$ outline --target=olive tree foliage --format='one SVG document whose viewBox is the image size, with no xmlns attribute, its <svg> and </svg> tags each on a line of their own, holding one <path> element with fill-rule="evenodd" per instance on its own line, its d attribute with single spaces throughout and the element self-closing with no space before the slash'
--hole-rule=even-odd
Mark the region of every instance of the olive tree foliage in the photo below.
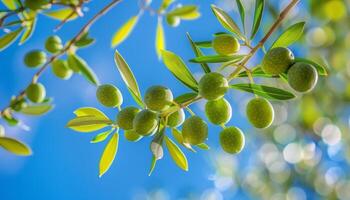
<svg viewBox="0 0 350 200">
<path fill-rule="evenodd" d="M 191 105 L 203 99 L 207 101 L 205 111 L 208 119 L 212 124 L 221 126 L 223 130 L 220 134 L 220 144 L 224 151 L 231 154 L 237 154 L 244 148 L 245 140 L 244 134 L 239 125 L 227 127 L 224 125 L 231 119 L 231 105 L 224 97 L 229 89 L 254 94 L 246 109 L 247 118 L 254 127 L 262 129 L 269 127 L 273 121 L 275 113 L 269 100 L 286 101 L 295 98 L 295 93 L 306 93 L 312 91 L 319 77 L 327 75 L 326 67 L 307 58 L 296 58 L 288 47 L 299 39 L 303 34 L 305 22 L 290 24 L 274 41 L 269 48 L 265 44 L 299 1 L 291 0 L 270 26 L 262 38 L 256 38 L 261 28 L 266 1 L 256 0 L 254 14 L 247 13 L 241 1 L 236 1 L 241 21 L 237 22 L 221 8 L 211 4 L 213 15 L 222 26 L 223 32 L 214 33 L 214 38 L 206 41 L 194 41 L 188 32 L 187 37 L 195 57 L 188 62 L 200 64 L 204 74 L 198 83 L 184 60 L 175 53 L 165 48 L 165 39 L 163 27 L 163 19 L 171 26 L 177 26 L 181 20 L 191 20 L 201 16 L 195 5 L 177 5 L 171 0 L 163 0 L 159 8 L 153 8 L 151 1 L 140 1 L 140 12 L 126 21 L 112 38 L 112 47 L 116 46 L 126 39 L 143 13 L 147 11 L 156 16 L 158 21 L 156 32 L 155 46 L 159 57 L 170 72 L 185 86 L 189 89 L 188 93 L 178 95 L 174 98 L 171 90 L 165 86 L 156 85 L 151 87 L 142 95 L 132 69 L 119 51 L 115 52 L 114 59 L 118 70 L 136 104 L 132 106 L 123 106 L 123 94 L 117 87 L 108 84 L 100 85 L 96 76 L 84 60 L 77 55 L 77 50 L 92 43 L 93 39 L 88 35 L 89 27 L 103 14 L 120 1 L 114 0 L 94 16 L 73 39 L 63 46 L 58 37 L 50 37 L 45 47 L 53 55 L 47 59 L 41 51 L 33 51 L 25 61 L 29 67 L 40 67 L 29 86 L 12 100 L 11 104 L 1 112 L 2 118 L 12 125 L 19 124 L 13 113 L 19 112 L 30 114 L 43 114 L 51 109 L 51 101 L 45 98 L 45 87 L 37 81 L 45 69 L 51 66 L 54 74 L 63 79 L 67 79 L 74 73 L 81 74 L 98 87 L 95 95 L 102 105 L 119 111 L 116 120 L 111 119 L 101 111 L 92 107 L 83 107 L 74 111 L 75 116 L 66 126 L 78 132 L 88 132 L 103 131 L 92 138 L 92 143 L 107 141 L 99 163 L 99 176 L 103 175 L 110 167 L 118 151 L 119 135 L 122 130 L 126 139 L 134 142 L 151 137 L 150 147 L 152 155 L 150 175 L 155 167 L 157 161 L 163 157 L 163 147 L 166 147 L 175 164 L 185 171 L 189 170 L 187 158 L 179 146 L 194 152 L 198 149 L 208 150 L 209 146 L 205 143 L 208 136 L 208 124 L 190 109 Z M 28 0 L 23 3 L 19 1 L 6 1 L 9 9 L 2 19 L 9 15 L 19 15 L 20 21 L 26 12 L 37 14 L 60 16 L 58 28 L 73 17 L 81 15 L 81 7 L 86 1 L 64 4 L 65 9 L 70 9 L 70 13 L 63 16 L 50 8 L 62 3 L 35 0 L 34 6 L 29 4 L 32 0 Z M 261 78 L 265 80 L 281 79 L 293 89 L 287 90 L 268 85 L 256 84 L 254 78 Z M 11 43 L 22 32 L 23 26 L 21 22 L 17 30 L 4 35 L 1 39 L 0 44 L 6 43 L 4 47 Z M 249 61 L 260 49 L 266 54 L 258 66 L 249 66 Z M 0 143 L 7 151 L 13 149 L 15 143 L 1 142 L 12 138 L 2 136 Z M 211 55 L 204 55 L 202 48 L 212 48 L 215 53 Z M 252 20 L 250 31 L 246 31 L 246 20 Z M 222 65 L 214 71 L 212 67 L 213 63 Z M 16 140 L 16 144 L 29 151 L 27 147 Z M 223 69 L 231 71 L 227 77 L 223 73 Z M 248 53 L 240 53 L 243 48 L 248 49 Z M 67 60 L 58 58 L 66 54 Z M 184 111 L 190 113 L 187 117 Z M 170 129 L 171 135 L 166 133 Z"/>
</svg>

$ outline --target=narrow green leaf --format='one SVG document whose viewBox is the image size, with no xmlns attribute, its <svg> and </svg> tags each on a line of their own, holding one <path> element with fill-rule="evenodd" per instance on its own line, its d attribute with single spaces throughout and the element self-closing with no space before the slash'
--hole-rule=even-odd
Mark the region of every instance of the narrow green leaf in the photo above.
<svg viewBox="0 0 350 200">
<path fill-rule="evenodd" d="M 26 28 L 20 40 L 20 44 L 23 44 L 24 43 L 30 38 L 34 31 L 36 24 L 36 17 L 35 17 L 30 21 L 28 21 L 28 25 L 26 25 Z"/>
<path fill-rule="evenodd" d="M 278 78 L 278 76 L 274 76 L 269 74 L 267 74 L 264 72 L 263 71 L 261 67 L 257 67 L 253 69 L 251 74 L 252 74 L 253 77 L 257 77 L 270 78 Z M 248 75 L 246 71 L 241 72 L 240 75 L 239 73 L 237 77 L 248 77 Z"/>
<path fill-rule="evenodd" d="M 190 60 L 190 62 L 197 63 L 221 63 L 225 62 L 236 63 L 242 60 L 246 55 L 234 55 L 230 56 L 224 55 L 212 55 L 208 56 L 203 56 L 195 58 Z"/>
<path fill-rule="evenodd" d="M 113 123 L 112 122 L 112 121 L 108 119 L 102 118 L 104 117 L 88 116 L 82 116 L 71 120 L 68 122 L 67 127 L 79 132 L 91 132 L 99 130 Z"/>
<path fill-rule="evenodd" d="M 286 29 L 277 39 L 273 44 L 271 48 L 271 49 L 277 47 L 287 47 L 297 41 L 302 35 L 304 30 L 305 24 L 305 22 L 299 22 L 295 24 L 294 24 Z"/>
<path fill-rule="evenodd" d="M 194 42 L 197 47 L 204 48 L 212 48 L 212 41 L 203 41 L 199 42 Z"/>
<path fill-rule="evenodd" d="M 106 131 L 99 134 L 94 137 L 91 141 L 91 143 L 98 143 L 103 141 L 115 130 L 113 129 Z"/>
<path fill-rule="evenodd" d="M 92 84 L 97 86 L 98 84 L 99 86 L 99 81 L 96 75 L 92 69 L 88 66 L 87 62 L 86 62 L 76 54 L 70 54 L 69 57 L 70 57 L 69 62 L 69 67 L 72 69 L 76 69 Z"/>
<path fill-rule="evenodd" d="M 115 47 L 124 41 L 129 35 L 132 31 L 136 24 L 139 16 L 137 15 L 132 17 L 123 25 L 122 26 L 114 35 L 112 39 L 111 47 Z"/>
<path fill-rule="evenodd" d="M 235 89 L 247 92 L 252 93 L 265 98 L 275 100 L 289 100 L 295 98 L 295 95 L 289 92 L 288 91 L 273 87 L 263 85 L 251 84 L 242 83 L 240 84 L 234 84 L 230 86 L 233 89 Z"/>
<path fill-rule="evenodd" d="M 170 138 L 166 137 L 165 138 L 165 142 L 171 156 L 174 161 L 179 167 L 185 171 L 188 171 L 188 164 L 187 159 L 183 152 L 181 150 Z"/>
<path fill-rule="evenodd" d="M 2 117 L 4 118 L 3 119 L 7 122 L 8 125 L 13 126 L 17 126 L 19 124 L 19 120 L 15 118 L 11 115 L 10 116 L 6 115 Z"/>
<path fill-rule="evenodd" d="M 164 50 L 163 49 L 162 54 L 163 61 L 167 68 L 171 71 L 173 75 L 185 85 L 191 89 L 197 92 L 198 90 L 198 84 L 197 82 L 185 64 L 181 58 L 172 52 Z"/>
<path fill-rule="evenodd" d="M 155 156 L 153 155 L 152 154 L 152 158 L 150 170 L 148 176 L 152 176 L 151 175 L 153 172 L 155 168 L 157 160 Z"/>
<path fill-rule="evenodd" d="M 235 22 L 233 20 L 226 12 L 219 8 L 214 5 L 211 5 L 212 10 L 215 15 L 216 16 L 218 20 L 225 29 L 237 35 L 241 40 L 245 40 L 245 38 L 241 32 L 239 28 Z"/>
<path fill-rule="evenodd" d="M 156 52 L 158 56 L 158 59 L 161 59 L 161 50 L 164 50 L 165 48 L 165 38 L 164 31 L 161 18 L 158 18 L 158 22 L 156 32 L 156 38 L 155 42 Z"/>
<path fill-rule="evenodd" d="M 196 145 L 197 147 L 203 150 L 209 150 L 210 148 L 207 144 L 203 143 Z"/>
<path fill-rule="evenodd" d="M 187 149 L 195 153 L 196 152 L 192 147 L 190 144 L 184 143 L 182 133 L 178 130 L 174 128 L 173 128 L 171 132 L 177 143 L 181 144 L 183 146 Z"/>
<path fill-rule="evenodd" d="M 320 76 L 327 76 L 328 74 L 327 70 L 326 70 L 327 68 L 326 67 L 319 64 L 311 60 L 304 58 L 295 58 L 295 62 L 302 62 L 307 63 L 315 67 L 317 71 Z"/>
<path fill-rule="evenodd" d="M 198 7 L 195 5 L 184 5 L 186 6 L 177 7 L 171 11 L 167 13 L 167 15 L 172 16 L 178 17 L 184 20 L 192 20 L 197 18 L 200 17 L 200 13 L 198 11 Z"/>
<path fill-rule="evenodd" d="M 160 13 L 161 12 L 165 10 L 174 2 L 176 1 L 174 0 L 163 0 L 161 5 L 159 9 Z"/>
<path fill-rule="evenodd" d="M 18 4 L 17 0 L 2 0 L 2 3 L 10 10 L 15 10 L 17 8 Z"/>
<path fill-rule="evenodd" d="M 20 112 L 27 115 L 41 115 L 45 114 L 51 110 L 52 110 L 53 106 L 50 104 L 43 104 L 39 105 L 30 105 L 24 108 L 22 108 Z"/>
<path fill-rule="evenodd" d="M 132 96 L 136 102 L 136 103 L 142 107 L 144 107 L 142 100 L 142 97 L 136 80 L 133 73 L 128 65 L 124 59 L 119 53 L 118 50 L 117 52 L 116 50 L 114 59 L 119 72 L 124 82 L 128 88 Z"/>
<path fill-rule="evenodd" d="M 245 9 L 241 1 L 242 0 L 236 0 L 236 4 L 237 4 L 240 15 L 241 20 L 244 31 L 245 29 Z"/>
<path fill-rule="evenodd" d="M 10 152 L 17 155 L 24 156 L 28 156 L 32 154 L 32 152 L 30 148 L 25 144 L 13 138 L 5 137 L 0 137 L 0 147 L 1 147 Z"/>
<path fill-rule="evenodd" d="M 8 33 L 0 38 L 0 51 L 4 50 L 6 48 L 14 42 L 17 38 L 23 29 L 24 28 L 20 28 L 12 32 Z"/>
<path fill-rule="evenodd" d="M 90 107 L 82 107 L 78 109 L 77 109 L 73 112 L 77 117 L 92 116 L 108 120 L 110 119 L 101 111 L 96 108 Z"/>
<path fill-rule="evenodd" d="M 254 15 L 254 19 L 252 28 L 251 37 L 249 38 L 253 39 L 257 32 L 258 32 L 261 21 L 263 14 L 264 7 L 265 1 L 263 0 L 256 0 L 255 7 Z"/>
<path fill-rule="evenodd" d="M 90 37 L 88 32 L 85 32 L 79 40 L 74 43 L 75 46 L 80 48 L 88 46 L 94 43 L 95 39 L 94 39 Z"/>
<path fill-rule="evenodd" d="M 200 57 L 204 55 L 203 54 L 202 52 L 193 41 L 190 35 L 188 34 L 190 33 L 187 33 L 187 37 L 190 42 L 192 49 L 194 52 L 196 57 Z M 206 63 L 201 63 L 201 66 L 204 72 L 207 73 L 211 72 L 210 68 L 209 67 Z"/>
<path fill-rule="evenodd" d="M 112 164 L 114 160 L 117 153 L 119 140 L 119 134 L 117 133 L 115 133 L 110 140 L 106 146 L 101 157 L 99 165 L 99 177 L 102 177 L 108 170 Z"/>
<path fill-rule="evenodd" d="M 175 98 L 174 101 L 179 104 L 181 104 L 187 102 L 196 98 L 197 96 L 198 98 L 198 94 L 196 93 L 187 93 L 183 94 Z"/>
<path fill-rule="evenodd" d="M 76 19 L 78 16 L 72 8 L 62 8 L 64 9 L 60 9 L 52 11 L 44 12 L 43 14 L 49 17 L 60 21 L 68 19 L 67 21 L 70 21 Z"/>
</svg>

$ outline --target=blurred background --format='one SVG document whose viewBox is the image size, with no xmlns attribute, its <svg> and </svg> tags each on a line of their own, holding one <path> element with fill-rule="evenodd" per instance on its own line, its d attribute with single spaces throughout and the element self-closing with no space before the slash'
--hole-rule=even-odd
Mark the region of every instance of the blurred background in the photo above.
<svg viewBox="0 0 350 200">
<path fill-rule="evenodd" d="M 48 69 L 41 80 L 47 87 L 48 95 L 54 98 L 55 109 L 45 116 L 38 118 L 20 116 L 23 122 L 31 127 L 30 131 L 5 127 L 9 136 L 21 139 L 32 147 L 34 154 L 29 157 L 17 157 L 0 149 L 0 199 L 8 200 L 27 199 L 120 199 L 151 200 L 191 199 L 212 200 L 235 199 L 303 200 L 310 199 L 350 199 L 350 117 L 350 29 L 349 0 L 302 0 L 289 16 L 281 28 L 267 43 L 268 47 L 283 29 L 299 21 L 307 21 L 305 34 L 300 42 L 290 47 L 296 56 L 303 56 L 328 65 L 329 77 L 320 77 L 317 87 L 313 92 L 288 102 L 272 102 L 276 113 L 273 126 L 263 131 L 252 128 L 245 119 L 245 103 L 253 96 L 232 90 L 227 97 L 233 107 L 233 117 L 229 125 L 235 125 L 241 128 L 246 136 L 246 146 L 240 155 L 234 156 L 224 153 L 220 148 L 218 141 L 218 134 L 221 128 L 210 125 L 209 140 L 210 151 L 199 151 L 195 153 L 184 150 L 189 162 L 189 171 L 185 172 L 178 168 L 167 154 L 157 165 L 152 177 L 148 177 L 148 172 L 151 161 L 151 154 L 149 147 L 150 138 L 146 138 L 137 143 L 131 143 L 121 138 L 117 157 L 111 168 L 102 178 L 98 178 L 98 163 L 105 143 L 89 144 L 93 135 L 74 132 L 64 127 L 73 116 L 72 112 L 78 107 L 87 106 L 97 107 L 105 112 L 113 119 L 116 114 L 116 110 L 106 109 L 99 105 L 95 97 L 95 87 L 91 86 L 80 76 L 75 76 L 69 81 L 58 80 Z M 154 41 L 157 21 L 155 17 L 145 13 L 131 35 L 118 49 L 130 65 L 139 83 L 142 93 L 150 86 L 156 84 L 167 85 L 176 96 L 189 90 L 178 82 L 158 59 L 154 47 Z M 110 40 L 114 33 L 125 21 L 138 12 L 137 1 L 123 1 L 93 26 L 89 34 L 97 40 L 93 46 L 79 51 L 79 55 L 85 59 L 95 71 L 102 83 L 113 83 L 124 92 L 124 105 L 135 105 L 126 88 L 114 64 L 113 57 L 114 51 L 110 46 Z M 6 106 L 10 98 L 24 87 L 32 77 L 34 71 L 24 67 L 23 58 L 26 52 L 33 49 L 42 49 L 47 36 L 52 34 L 57 22 L 44 16 L 40 16 L 35 33 L 28 42 L 21 46 L 14 44 L 0 54 L 0 107 Z M 177 3 L 195 4 L 199 5 L 201 16 L 198 20 L 188 22 L 184 20 L 178 28 L 165 26 L 167 49 L 176 53 L 186 60 L 193 58 L 193 53 L 185 35 L 188 31 L 195 41 L 212 40 L 213 34 L 224 30 L 209 9 L 212 2 L 228 12 L 238 23 L 239 17 L 234 0 L 221 0 L 209 1 L 193 0 L 189 1 L 177 0 Z M 65 41 L 69 40 L 87 20 L 108 2 L 95 0 L 87 5 L 85 17 L 68 23 L 56 33 Z M 258 34 L 257 40 L 261 38 L 276 18 L 279 12 L 289 1 L 267 0 L 263 20 L 263 28 Z M 191 106 L 195 113 L 204 118 L 204 101 Z M 189 64 L 191 71 L 195 73 L 197 78 L 202 77 L 200 65 Z M 248 12 L 252 13 L 254 8 L 254 0 L 244 0 Z M 269 84 L 289 88 L 283 82 L 276 80 L 269 80 Z M 263 54 L 259 52 L 249 65 L 257 65 Z M 160 0 L 153 0 L 154 5 L 160 5 Z M 247 14 L 249 21 L 254 14 Z"/>
</svg>

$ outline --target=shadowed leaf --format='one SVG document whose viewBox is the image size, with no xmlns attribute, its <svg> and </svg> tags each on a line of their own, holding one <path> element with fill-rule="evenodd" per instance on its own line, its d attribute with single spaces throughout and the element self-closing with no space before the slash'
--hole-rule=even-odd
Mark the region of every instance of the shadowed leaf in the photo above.
<svg viewBox="0 0 350 200">
<path fill-rule="evenodd" d="M 273 87 L 263 85 L 251 84 L 242 83 L 240 84 L 234 84 L 230 86 L 233 89 L 235 89 L 247 92 L 252 93 L 259 96 L 269 99 L 276 100 L 289 100 L 295 98 L 295 95 L 289 92 L 288 91 Z"/>
</svg>

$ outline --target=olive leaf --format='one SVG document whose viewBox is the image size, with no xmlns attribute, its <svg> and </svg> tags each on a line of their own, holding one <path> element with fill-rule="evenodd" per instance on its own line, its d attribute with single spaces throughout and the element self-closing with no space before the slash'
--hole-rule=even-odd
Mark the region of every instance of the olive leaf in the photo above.
<svg viewBox="0 0 350 200">
<path fill-rule="evenodd" d="M 66 126 L 71 129 L 80 132 L 91 132 L 99 130 L 103 128 L 112 124 L 112 121 L 103 117 L 101 117 L 90 115 L 86 115 L 88 116 L 80 116 L 73 119 L 68 122 Z"/>
<path fill-rule="evenodd" d="M 264 7 L 265 1 L 263 0 L 256 0 L 255 5 L 254 18 L 252 28 L 250 39 L 253 39 L 257 32 L 258 32 L 261 22 L 263 14 Z"/>
<path fill-rule="evenodd" d="M 4 115 L 3 118 L 7 123 L 7 124 L 11 126 L 15 126 L 19 124 L 19 120 L 15 118 L 11 115 Z"/>
<path fill-rule="evenodd" d="M 76 19 L 78 16 L 72 8 L 62 8 L 57 10 L 45 12 L 43 14 L 46 16 L 50 17 L 50 18 L 62 21 L 63 20 L 70 21 Z"/>
<path fill-rule="evenodd" d="M 212 4 L 211 7 L 213 12 L 218 20 L 225 29 L 237 35 L 241 40 L 245 40 L 245 38 L 241 32 L 239 28 L 235 22 L 233 20 L 226 12 Z"/>
<path fill-rule="evenodd" d="M 155 42 L 156 52 L 158 56 L 158 59 L 161 59 L 161 50 L 164 50 L 165 48 L 165 38 L 164 31 L 161 18 L 158 18 L 158 22 L 156 32 L 156 38 Z"/>
<path fill-rule="evenodd" d="M 86 62 L 76 54 L 69 54 L 68 57 L 68 64 L 70 68 L 77 72 L 81 73 L 91 84 L 95 85 L 99 85 L 99 81 L 96 75 L 92 69 L 88 66 L 87 62 Z"/>
<path fill-rule="evenodd" d="M 192 20 L 197 18 L 200 17 L 200 13 L 198 11 L 198 7 L 195 5 L 184 5 L 186 6 L 177 7 L 171 11 L 166 14 L 169 16 L 173 16 L 178 17 L 184 20 Z"/>
<path fill-rule="evenodd" d="M 187 33 L 187 37 L 190 42 L 192 49 L 194 52 L 196 57 L 200 57 L 204 55 L 203 54 L 202 52 L 193 41 L 189 33 Z M 201 66 L 204 72 L 207 73 L 211 72 L 210 68 L 209 67 L 206 63 L 201 63 Z"/>
<path fill-rule="evenodd" d="M 324 66 L 313 61 L 305 58 L 295 58 L 294 61 L 297 62 L 302 62 L 307 63 L 315 67 L 317 71 L 320 76 L 327 76 L 328 74 L 326 66 Z"/>
<path fill-rule="evenodd" d="M 0 38 L 0 51 L 4 50 L 6 48 L 14 42 L 17 38 L 23 29 L 24 28 L 20 28 L 16 30 L 9 33 L 8 33 Z"/>
<path fill-rule="evenodd" d="M 209 150 L 210 148 L 207 144 L 203 143 L 196 145 L 197 147 L 203 150 Z"/>
<path fill-rule="evenodd" d="M 167 68 L 171 71 L 173 75 L 185 85 L 191 89 L 197 92 L 198 90 L 198 84 L 197 82 L 181 58 L 172 52 L 164 50 L 163 49 L 162 54 L 163 61 Z"/>
<path fill-rule="evenodd" d="M 271 78 L 278 78 L 278 76 L 276 76 L 268 74 L 265 73 L 260 66 L 258 67 L 257 67 L 253 69 L 252 69 L 251 73 L 252 77 L 256 77 Z M 239 73 L 237 77 L 248 77 L 248 75 L 246 71 L 242 71 L 244 72 Z"/>
<path fill-rule="evenodd" d="M 102 177 L 108 170 L 112 164 L 114 160 L 118 150 L 119 136 L 118 132 L 114 133 L 112 137 L 107 144 L 102 154 L 99 165 L 99 177 Z"/>
<path fill-rule="evenodd" d="M 153 154 L 152 157 L 151 166 L 149 171 L 148 176 L 152 176 L 151 175 L 153 172 L 155 168 L 157 160 L 155 156 Z"/>
<path fill-rule="evenodd" d="M 17 0 L 2 0 L 2 3 L 10 10 L 15 10 L 17 7 L 19 5 Z"/>
<path fill-rule="evenodd" d="M 22 44 L 30 38 L 34 31 L 36 24 L 37 19 L 36 17 L 36 13 L 30 13 L 28 17 L 29 18 L 31 19 L 26 22 L 25 30 L 20 40 L 20 44 Z"/>
<path fill-rule="evenodd" d="M 183 137 L 181 132 L 175 128 L 173 128 L 171 132 L 177 143 L 181 144 L 183 146 L 187 149 L 193 152 L 196 152 L 192 147 L 190 144 L 184 143 Z"/>
<path fill-rule="evenodd" d="M 80 48 L 88 46 L 94 43 L 95 40 L 94 39 L 90 37 L 88 32 L 85 32 L 74 44 L 75 46 Z"/>
<path fill-rule="evenodd" d="M 295 24 L 294 24 L 286 29 L 277 39 L 273 44 L 271 47 L 271 49 L 277 47 L 287 47 L 295 42 L 301 37 L 304 30 L 305 24 L 305 22 L 299 22 Z"/>
<path fill-rule="evenodd" d="M 221 63 L 225 62 L 236 63 L 242 60 L 245 56 L 246 55 L 234 55 L 230 56 L 224 55 L 212 55 L 208 56 L 202 56 L 189 60 L 190 62 L 197 63 Z"/>
<path fill-rule="evenodd" d="M 245 9 L 241 1 L 242 0 L 236 0 L 236 2 L 239 12 L 243 28 L 244 31 L 245 29 Z"/>
<path fill-rule="evenodd" d="M 176 1 L 174 0 L 163 0 L 159 9 L 159 12 L 161 12 L 165 10 L 174 2 Z"/>
<path fill-rule="evenodd" d="M 197 47 L 204 48 L 212 48 L 212 41 L 202 41 L 198 42 L 194 42 Z"/>
<path fill-rule="evenodd" d="M 22 108 L 20 112 L 27 115 L 41 115 L 45 114 L 51 110 L 53 109 L 53 105 L 49 104 L 42 104 L 38 105 L 29 105 L 26 107 Z"/>
<path fill-rule="evenodd" d="M 187 102 L 196 98 L 197 96 L 198 98 L 198 94 L 196 93 L 192 93 L 193 92 L 189 93 L 186 93 L 179 96 L 174 99 L 175 102 L 179 104 L 181 104 Z"/>
<path fill-rule="evenodd" d="M 73 112 L 77 117 L 92 116 L 93 116 L 101 118 L 108 120 L 110 119 L 101 111 L 96 108 L 90 107 L 80 107 L 82 108 L 77 109 Z"/>
<path fill-rule="evenodd" d="M 91 143 L 96 143 L 104 141 L 114 130 L 115 129 L 111 129 L 111 130 L 106 131 L 99 134 L 94 137 L 90 142 Z"/>
<path fill-rule="evenodd" d="M 114 35 L 112 39 L 111 46 L 114 47 L 115 47 L 124 41 L 129 35 L 131 33 L 137 22 L 139 17 L 138 15 L 131 17 Z"/>
<path fill-rule="evenodd" d="M 28 156 L 32 154 L 32 152 L 30 148 L 25 144 L 13 138 L 5 137 L 0 137 L 0 147 L 1 147 L 10 152 L 17 155 L 24 156 Z"/>
<path fill-rule="evenodd" d="M 230 85 L 230 88 L 239 90 L 255 94 L 256 95 L 269 99 L 276 100 L 289 100 L 295 98 L 295 95 L 289 92 L 288 91 L 273 87 L 263 85 L 253 84 L 239 83 L 241 84 L 236 84 Z"/>
<path fill-rule="evenodd" d="M 136 80 L 130 68 L 124 59 L 119 53 L 120 52 L 116 51 L 115 54 L 114 60 L 120 74 L 123 80 L 131 94 L 134 99 L 139 106 L 144 107 L 142 100 L 142 97 Z"/>
<path fill-rule="evenodd" d="M 165 136 L 165 143 L 168 149 L 171 156 L 174 161 L 179 167 L 185 171 L 188 171 L 188 164 L 187 159 L 183 152 L 181 150 L 171 139 Z"/>
</svg>

